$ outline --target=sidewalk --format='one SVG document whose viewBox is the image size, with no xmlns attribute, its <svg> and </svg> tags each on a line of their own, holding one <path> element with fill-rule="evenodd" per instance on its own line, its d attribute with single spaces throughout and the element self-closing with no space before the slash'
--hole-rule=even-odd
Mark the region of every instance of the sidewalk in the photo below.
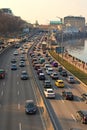
<svg viewBox="0 0 87 130">
<path fill-rule="evenodd" d="M 64 53 L 63 55 L 63 59 L 64 59 L 75 66 L 76 67 L 82 71 L 86 73 L 87 73 L 87 64 L 76 58 L 72 56 L 67 53 Z"/>
</svg>

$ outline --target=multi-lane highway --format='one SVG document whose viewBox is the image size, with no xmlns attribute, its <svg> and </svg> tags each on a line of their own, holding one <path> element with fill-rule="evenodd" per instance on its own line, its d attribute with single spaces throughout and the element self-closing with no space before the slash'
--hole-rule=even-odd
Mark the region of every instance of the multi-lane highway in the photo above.
<svg viewBox="0 0 87 130">
<path fill-rule="evenodd" d="M 5 69 L 6 73 L 6 75 L 5 79 L 0 79 L 0 128 L 2 130 L 42 130 L 46 129 L 46 121 L 44 122 L 43 114 L 41 114 L 45 112 L 44 108 L 39 108 L 42 106 L 38 106 L 38 102 L 37 102 L 39 94 L 36 94 L 36 90 L 34 86 L 38 86 L 39 89 L 49 114 L 52 121 L 54 125 L 54 129 L 57 130 L 70 130 L 71 128 L 75 128 L 72 130 L 85 130 L 87 129 L 87 125 L 77 121 L 76 112 L 79 110 L 87 110 L 87 104 L 82 100 L 81 95 L 82 93 L 87 92 L 87 88 L 82 84 L 81 84 L 75 76 L 75 83 L 71 84 L 67 82 L 66 77 L 61 76 L 59 72 L 58 73 L 58 68 L 53 67 L 53 70 L 57 72 L 59 76 L 60 77 L 58 78 L 63 80 L 65 85 L 64 88 L 59 88 L 55 86 L 55 80 L 51 80 L 53 79 L 48 75 L 47 74 L 43 66 L 45 65 L 41 64 L 41 67 L 47 79 L 50 79 L 53 88 L 56 94 L 56 95 L 55 99 L 49 99 L 45 98 L 44 92 L 43 81 L 39 80 L 38 77 L 37 72 L 32 65 L 32 58 L 29 54 L 29 52 L 24 54 L 26 61 L 26 66 L 24 67 L 19 67 L 21 52 L 20 47 L 18 50 L 19 55 L 14 56 L 14 51 L 16 50 L 16 48 L 12 48 L 0 55 L 0 68 L 1 68 Z M 38 107 L 38 111 L 37 111 L 36 115 L 26 115 L 25 112 L 25 101 L 28 99 L 33 99 L 37 105 Z M 70 101 L 71 100 L 65 100 L 62 95 L 63 90 L 72 92 L 74 96 L 74 100 Z M 38 53 L 41 53 L 41 56 L 46 59 L 44 60 L 48 63 L 48 58 L 42 53 L 42 49 L 38 50 L 38 46 L 39 40 L 36 46 L 35 44 L 36 48 L 34 52 L 36 58 L 39 59 Z M 22 69 L 23 70 L 27 70 L 27 71 L 29 75 L 29 79 L 25 81 L 20 78 Z M 17 70 L 13 71 L 12 69 L 11 71 L 11 58 L 15 57 L 17 61 Z M 26 49 L 26 53 L 27 51 L 29 49 Z M 36 80 L 36 84 L 34 83 Z M 46 117 L 47 113 L 45 113 Z"/>
<path fill-rule="evenodd" d="M 31 78 L 32 78 L 30 74 L 29 73 L 29 63 L 26 54 L 24 54 L 26 59 L 26 66 L 22 68 L 20 66 L 19 68 L 20 55 L 21 55 L 19 50 L 19 54 L 16 56 L 13 55 L 15 48 L 11 48 L 9 51 L 5 51 L 5 53 L 1 54 L 0 57 L 0 68 L 2 68 L 6 71 L 6 75 L 5 79 L 0 79 L 0 129 L 3 130 L 38 130 L 43 130 L 44 128 L 44 123 L 43 123 L 41 115 L 38 109 L 36 115 L 26 115 L 25 112 L 25 101 L 28 99 L 33 99 L 37 105 L 37 103 L 35 97 L 35 95 L 32 88 Z M 27 71 L 29 75 L 29 80 L 23 81 L 22 81 L 20 77 L 22 69 L 23 70 L 27 70 Z M 11 61 L 12 57 L 15 57 L 17 61 L 17 70 L 11 70 Z"/>
<path fill-rule="evenodd" d="M 75 76 L 75 83 L 73 84 L 68 83 L 66 79 L 66 77 L 61 76 L 59 72 L 58 71 L 58 69 L 54 67 L 53 69 L 57 72 L 59 76 L 60 77 L 58 78 L 63 80 L 65 85 L 64 88 L 59 88 L 55 86 L 55 80 L 51 80 L 53 79 L 51 77 L 47 75 L 46 70 L 45 72 L 44 68 L 42 64 L 41 67 L 47 79 L 50 79 L 51 82 L 54 90 L 56 94 L 56 98 L 54 99 L 46 99 L 46 98 L 44 99 L 46 102 L 47 107 L 52 119 L 56 129 L 61 130 L 70 130 L 72 128 L 76 130 L 76 129 L 81 130 L 85 130 L 87 129 L 87 125 L 86 124 L 82 124 L 81 121 L 78 121 L 77 118 L 76 112 L 79 110 L 87 110 L 87 105 L 82 99 L 81 95 L 82 93 L 86 93 L 87 92 L 87 88 L 84 84 L 80 83 L 80 82 Z M 35 68 L 33 72 L 37 82 L 38 82 L 38 84 L 39 88 L 42 93 L 43 97 L 45 97 L 44 93 L 42 92 L 44 92 L 43 81 L 39 80 L 37 74 L 37 70 L 36 72 Z M 62 91 L 64 90 L 66 91 L 70 91 L 72 92 L 74 96 L 74 100 L 70 101 L 71 100 L 65 100 L 62 95 Z M 41 52 L 41 56 L 45 58 L 45 62 L 48 63 L 49 63 L 46 56 L 44 55 L 47 55 L 42 53 L 43 52 L 41 48 L 39 51 L 40 52 Z M 37 46 L 34 52 L 34 53 L 38 60 L 40 58 L 38 57 L 37 56 L 38 52 L 38 48 Z M 32 61 L 32 58 L 29 59 Z M 69 72 L 68 73 L 69 75 Z"/>
</svg>

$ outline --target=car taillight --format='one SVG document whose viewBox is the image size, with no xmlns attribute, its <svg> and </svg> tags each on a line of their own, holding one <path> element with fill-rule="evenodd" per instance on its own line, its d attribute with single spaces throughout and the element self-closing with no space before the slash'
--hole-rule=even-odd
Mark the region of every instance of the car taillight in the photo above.
<svg viewBox="0 0 87 130">
<path fill-rule="evenodd" d="M 86 121 L 87 121 L 87 117 L 84 117 L 83 120 Z"/>
</svg>

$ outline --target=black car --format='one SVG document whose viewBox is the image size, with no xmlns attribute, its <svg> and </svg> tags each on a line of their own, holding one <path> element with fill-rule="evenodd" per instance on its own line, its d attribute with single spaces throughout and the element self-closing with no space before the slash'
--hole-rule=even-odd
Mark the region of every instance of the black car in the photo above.
<svg viewBox="0 0 87 130">
<path fill-rule="evenodd" d="M 14 58 L 12 58 L 11 61 L 11 63 L 16 63 L 16 59 Z"/>
<path fill-rule="evenodd" d="M 27 80 L 29 78 L 27 72 L 26 71 L 22 71 L 21 76 L 22 81 L 23 80 Z"/>
<path fill-rule="evenodd" d="M 84 93 L 81 95 L 83 100 L 87 103 L 87 93 Z"/>
<path fill-rule="evenodd" d="M 35 114 L 37 110 L 37 109 L 36 105 L 35 105 L 33 100 L 26 100 L 25 105 L 25 110 L 26 114 Z"/>
<path fill-rule="evenodd" d="M 66 70 L 62 70 L 60 73 L 62 76 L 67 77 L 68 75 Z"/>
<path fill-rule="evenodd" d="M 77 111 L 76 115 L 77 113 L 77 120 L 84 124 L 87 124 L 87 110 L 80 110 L 78 111 Z"/>
<path fill-rule="evenodd" d="M 38 77 L 40 81 L 41 80 L 45 80 L 45 76 L 44 73 L 39 73 Z"/>
<path fill-rule="evenodd" d="M 25 62 L 24 61 L 20 61 L 19 66 L 21 67 L 25 67 Z"/>
<path fill-rule="evenodd" d="M 47 79 L 44 81 L 44 88 L 51 88 L 52 86 L 51 81 Z"/>
<path fill-rule="evenodd" d="M 58 66 L 58 71 L 61 72 L 62 72 L 63 68 L 62 66 Z"/>
<path fill-rule="evenodd" d="M 74 97 L 72 92 L 68 91 L 64 91 L 63 90 L 62 95 L 64 98 L 64 99 L 69 100 L 73 100 L 73 96 Z"/>
<path fill-rule="evenodd" d="M 11 70 L 17 70 L 17 65 L 16 64 L 12 64 L 11 66 Z"/>
</svg>

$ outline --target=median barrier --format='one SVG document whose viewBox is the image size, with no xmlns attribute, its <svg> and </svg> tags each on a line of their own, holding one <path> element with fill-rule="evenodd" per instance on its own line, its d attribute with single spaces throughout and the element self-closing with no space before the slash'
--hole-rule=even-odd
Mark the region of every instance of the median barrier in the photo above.
<svg viewBox="0 0 87 130">
<path fill-rule="evenodd" d="M 46 100 L 43 94 L 40 90 L 39 88 L 40 88 L 36 79 L 35 78 L 35 77 L 31 68 L 32 64 L 28 64 L 30 65 L 29 70 L 29 72 L 32 78 L 31 79 L 32 88 L 36 99 L 36 101 L 38 105 L 39 111 L 42 121 L 44 129 L 45 130 L 55 130 L 53 123 L 51 119 L 51 117 L 49 113 L 50 113 L 48 110 Z M 28 57 L 29 52 L 32 48 L 31 46 L 30 49 L 28 51 L 27 56 L 29 60 L 29 55 Z"/>
</svg>

